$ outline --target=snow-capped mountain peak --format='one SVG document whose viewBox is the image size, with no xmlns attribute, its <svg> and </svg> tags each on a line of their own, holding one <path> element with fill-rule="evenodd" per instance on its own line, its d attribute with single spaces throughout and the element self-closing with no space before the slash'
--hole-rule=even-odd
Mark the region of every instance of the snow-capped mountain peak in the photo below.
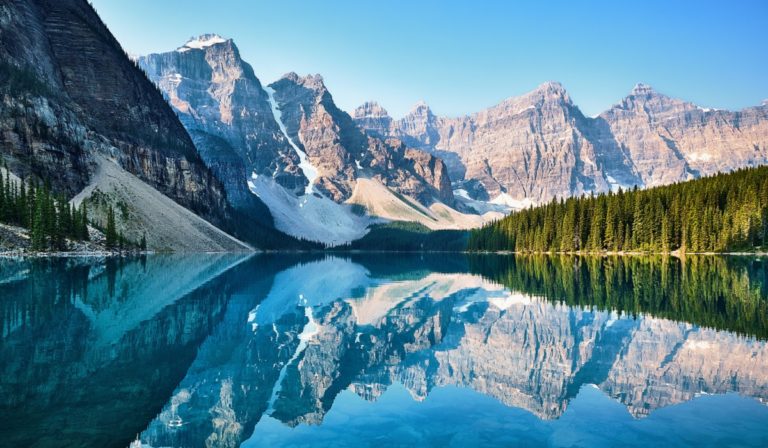
<svg viewBox="0 0 768 448">
<path fill-rule="evenodd" d="M 656 94 L 655 90 L 649 85 L 641 83 L 637 83 L 633 88 L 630 95 L 636 96 L 647 95 Z"/>
<path fill-rule="evenodd" d="M 203 34 L 197 37 L 192 37 L 181 47 L 177 51 L 183 52 L 192 49 L 203 49 L 211 46 L 217 44 L 224 43 L 228 40 L 217 34 L 209 33 L 211 34 Z"/>
</svg>

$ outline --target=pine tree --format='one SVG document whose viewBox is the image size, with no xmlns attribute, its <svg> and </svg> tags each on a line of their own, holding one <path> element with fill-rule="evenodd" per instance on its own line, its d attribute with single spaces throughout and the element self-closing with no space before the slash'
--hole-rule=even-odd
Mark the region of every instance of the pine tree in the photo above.
<svg viewBox="0 0 768 448">
<path fill-rule="evenodd" d="M 670 252 L 671 243 L 670 240 L 669 222 L 669 218 L 665 214 L 662 218 L 661 227 L 661 251 L 665 253 Z"/>
<path fill-rule="evenodd" d="M 82 201 L 80 209 L 79 234 L 79 238 L 87 242 L 90 238 L 88 228 L 88 212 L 86 203 Z"/>
<path fill-rule="evenodd" d="M 38 251 L 46 249 L 45 219 L 45 206 L 42 201 L 38 201 L 36 205 L 31 231 L 31 245 L 33 250 Z"/>
<path fill-rule="evenodd" d="M 115 249 L 118 242 L 117 239 L 118 237 L 116 228 L 114 211 L 111 204 L 108 209 L 107 216 L 107 222 L 105 234 L 105 244 L 107 249 L 111 250 Z"/>
<path fill-rule="evenodd" d="M 598 201 L 591 221 L 588 246 L 590 251 L 598 251 L 602 249 L 604 240 L 603 230 L 605 226 L 605 213 L 603 201 Z"/>
</svg>

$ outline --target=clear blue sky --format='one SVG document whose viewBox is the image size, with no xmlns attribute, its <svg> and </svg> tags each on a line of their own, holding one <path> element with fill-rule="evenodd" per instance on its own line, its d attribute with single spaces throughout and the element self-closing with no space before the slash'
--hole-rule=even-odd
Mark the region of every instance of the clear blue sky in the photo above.
<svg viewBox="0 0 768 448">
<path fill-rule="evenodd" d="M 288 71 L 322 74 L 337 103 L 348 112 L 365 100 L 376 99 L 393 115 L 399 118 L 418 100 L 424 99 L 436 113 L 453 116 L 474 112 L 513 95 L 521 94 L 548 80 L 561 81 L 585 114 L 597 114 L 622 98 L 638 82 L 648 83 L 661 92 L 695 102 L 704 107 L 735 109 L 756 105 L 768 97 L 768 1 L 621 1 L 520 2 L 516 1 L 373 1 L 129 0 L 91 0 L 127 52 L 142 54 L 173 50 L 192 36 L 212 31 L 233 39 L 262 82 L 270 83 Z"/>
</svg>

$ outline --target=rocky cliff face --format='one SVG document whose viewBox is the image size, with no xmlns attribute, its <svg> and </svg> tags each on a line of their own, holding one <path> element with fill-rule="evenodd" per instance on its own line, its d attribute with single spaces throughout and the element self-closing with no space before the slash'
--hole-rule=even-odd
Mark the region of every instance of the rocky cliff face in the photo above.
<svg viewBox="0 0 768 448">
<path fill-rule="evenodd" d="M 383 139 L 367 135 L 359 128 L 348 114 L 337 107 L 319 75 L 300 77 L 292 72 L 269 86 L 274 90 L 288 134 L 306 154 L 309 161 L 317 170 L 318 176 L 316 182 L 318 189 L 340 203 L 352 195 L 357 177 L 374 177 L 396 192 L 409 195 L 426 205 L 438 200 L 452 205 L 453 197 L 447 173 L 441 160 L 407 147 L 397 139 Z"/>
<path fill-rule="evenodd" d="M 768 162 L 768 108 L 760 106 L 737 112 L 703 109 L 695 105 L 660 94 L 640 83 L 622 102 L 595 118 L 584 117 L 559 83 L 545 83 L 529 94 L 507 100 L 486 110 L 465 117 L 449 118 L 435 116 L 424 103 L 419 103 L 401 120 L 393 120 L 377 103 L 366 103 L 354 112 L 355 121 L 372 135 L 397 137 L 410 145 L 440 156 L 447 162 L 452 179 L 474 199 L 491 200 L 512 205 L 546 201 L 552 198 L 603 192 L 619 188 L 656 186 Z"/>
<path fill-rule="evenodd" d="M 248 192 L 246 180 L 252 172 L 273 177 L 279 184 L 292 191 L 303 191 L 306 181 L 298 165 L 298 156 L 288 143 L 272 114 L 268 95 L 255 75 L 252 67 L 241 59 L 238 49 L 231 39 L 224 39 L 217 35 L 207 34 L 191 40 L 175 51 L 139 57 L 138 63 L 165 94 L 169 102 L 178 112 L 185 126 L 195 138 L 204 158 L 210 161 L 213 168 L 219 170 L 228 187 L 228 193 L 240 203 L 245 202 Z"/>
<path fill-rule="evenodd" d="M 439 155 L 450 162 L 450 172 L 454 180 L 470 180 L 478 182 L 483 188 L 469 188 L 473 198 L 487 201 L 498 197 L 521 200 L 569 196 L 608 188 L 602 173 L 597 167 L 598 157 L 595 147 L 584 135 L 584 117 L 574 105 L 562 86 L 556 83 L 547 83 L 523 97 L 509 99 L 492 108 L 468 117 L 444 118 L 435 116 L 425 103 L 419 103 L 403 119 L 393 122 L 388 132 L 415 146 Z M 359 109 L 355 116 L 361 116 L 364 110 Z"/>
<path fill-rule="evenodd" d="M 128 58 L 88 3 L 80 0 L 49 1 L 36 0 L 31 2 L 9 1 L 0 6 L 0 52 L 5 80 L 0 117 L 3 157 L 16 174 L 36 177 L 51 182 L 55 189 L 73 195 L 89 183 L 93 168 L 91 154 L 98 152 L 115 159 L 125 169 L 183 206 L 218 224 L 225 221 L 227 214 L 226 196 L 222 187 L 202 161 L 185 130 L 153 85 Z"/>
<path fill-rule="evenodd" d="M 200 135 L 198 142 L 204 155 L 216 153 L 216 145 L 206 140 L 212 137 L 223 140 L 243 161 L 242 169 L 225 163 L 221 174 L 242 173 L 229 179 L 231 195 L 241 198 L 250 174 L 270 177 L 283 187 L 297 195 L 304 193 L 309 184 L 338 203 L 351 197 L 356 178 L 366 169 L 386 185 L 403 194 L 412 194 L 420 200 L 429 203 L 436 198 L 451 203 L 452 193 L 439 161 L 428 154 L 419 154 L 408 150 L 398 141 L 388 142 L 365 135 L 346 113 L 337 108 L 320 75 L 301 77 L 292 72 L 264 89 L 252 68 L 240 58 L 239 51 L 231 39 L 224 39 L 217 35 L 202 35 L 174 51 L 142 57 L 138 60 L 150 78 L 156 82 L 193 136 Z"/>
<path fill-rule="evenodd" d="M 768 108 L 760 106 L 735 112 L 702 108 L 690 103 L 660 94 L 647 85 L 638 84 L 627 97 L 594 120 L 597 127 L 607 126 L 617 145 L 625 149 L 643 185 L 652 186 L 728 171 L 744 167 L 760 165 L 768 162 Z"/>
</svg>

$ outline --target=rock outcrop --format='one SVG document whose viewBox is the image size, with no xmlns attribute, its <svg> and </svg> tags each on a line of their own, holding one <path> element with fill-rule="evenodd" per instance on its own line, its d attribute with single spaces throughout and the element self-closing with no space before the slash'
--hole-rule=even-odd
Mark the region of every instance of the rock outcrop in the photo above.
<svg viewBox="0 0 768 448">
<path fill-rule="evenodd" d="M 250 65 L 243 61 L 233 41 L 213 34 L 207 34 L 191 40 L 175 51 L 139 57 L 138 62 L 164 93 L 198 144 L 204 157 L 209 154 L 215 171 L 219 165 L 214 154 L 236 153 L 241 159 L 243 168 L 221 163 L 221 176 L 242 173 L 226 180 L 229 194 L 240 199 L 246 189 L 246 181 L 252 173 L 258 176 L 269 176 L 286 189 L 298 195 L 302 194 L 311 180 L 313 187 L 337 202 L 342 202 L 351 196 L 357 176 L 371 175 L 399 193 L 411 195 L 427 204 L 437 200 L 452 203 L 452 192 L 441 161 L 428 154 L 420 154 L 396 140 L 387 141 L 366 135 L 347 114 L 337 107 L 319 75 L 300 77 L 292 72 L 265 88 L 261 84 Z M 221 140 L 225 141 L 231 151 L 223 150 Z"/>
<path fill-rule="evenodd" d="M 734 112 L 702 108 L 691 103 L 669 97 L 657 92 L 647 85 L 638 84 L 627 97 L 594 120 L 597 127 L 606 127 L 619 147 L 624 148 L 643 186 L 653 186 L 768 163 L 768 107 L 763 105 Z"/>
</svg>

